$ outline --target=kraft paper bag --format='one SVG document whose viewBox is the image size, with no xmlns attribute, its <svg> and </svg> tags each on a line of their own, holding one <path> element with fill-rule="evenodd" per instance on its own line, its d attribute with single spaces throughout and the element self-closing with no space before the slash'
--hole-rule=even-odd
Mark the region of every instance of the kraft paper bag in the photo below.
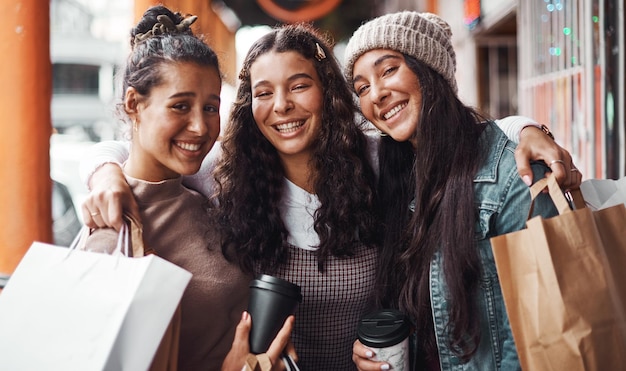
<svg viewBox="0 0 626 371">
<path fill-rule="evenodd" d="M 147 370 L 180 302 L 183 293 L 191 277 L 191 273 L 155 255 L 130 258 L 127 253 L 111 255 L 80 250 L 73 246 L 69 248 L 34 242 L 21 261 L 0 296 L 0 370 L 64 370 Z M 118 241 L 118 245 L 128 244 L 128 234 L 123 230 L 124 242 Z"/>
<path fill-rule="evenodd" d="M 522 368 L 526 370 L 558 370 L 579 371 L 624 370 L 626 365 L 626 207 L 622 204 L 597 211 L 587 208 L 579 191 L 573 191 L 572 196 L 576 209 L 572 210 L 554 178 L 550 175 L 533 186 L 530 193 L 533 199 L 547 186 L 560 215 L 547 219 L 538 216 L 528 220 L 526 229 L 493 238 L 491 241 L 505 303 Z"/>
</svg>

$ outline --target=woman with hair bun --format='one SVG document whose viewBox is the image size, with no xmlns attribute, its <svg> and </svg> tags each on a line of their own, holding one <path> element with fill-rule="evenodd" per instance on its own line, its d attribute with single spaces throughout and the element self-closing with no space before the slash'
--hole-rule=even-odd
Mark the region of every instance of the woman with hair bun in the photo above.
<svg viewBox="0 0 626 371">
<path fill-rule="evenodd" d="M 219 370 L 233 342 L 236 325 L 242 317 L 242 327 L 250 326 L 246 313 L 248 284 L 252 276 L 242 272 L 237 265 L 227 262 L 218 246 L 210 246 L 207 236 L 210 232 L 207 222 L 209 207 L 206 197 L 182 185 L 182 176 L 196 173 L 218 137 L 220 129 L 220 95 L 222 80 L 216 53 L 190 30 L 190 25 L 196 20 L 196 16 L 183 16 L 162 6 L 156 6 L 147 10 L 130 34 L 131 51 L 123 71 L 123 95 L 119 110 L 123 120 L 129 124 L 131 141 L 130 155 L 123 165 L 123 173 L 139 206 L 138 213 L 143 224 L 143 236 L 146 247 L 154 251 L 157 255 L 190 271 L 193 275 L 181 301 L 181 320 L 177 363 L 180 370 Z M 86 244 L 88 250 L 107 252 L 116 245 L 117 232 L 111 228 L 93 230 Z M 236 366 L 226 370 L 241 370 L 248 352 L 236 348 L 233 356 Z M 93 218 L 101 217 L 97 210 L 89 210 Z M 274 363 L 279 354 L 274 354 Z"/>
</svg>

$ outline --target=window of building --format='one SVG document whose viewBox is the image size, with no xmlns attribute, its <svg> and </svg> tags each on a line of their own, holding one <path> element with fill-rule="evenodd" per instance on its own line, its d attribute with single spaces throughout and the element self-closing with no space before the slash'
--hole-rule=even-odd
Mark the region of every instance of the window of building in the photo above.
<svg viewBox="0 0 626 371">
<path fill-rule="evenodd" d="M 517 71 L 517 45 L 514 37 L 491 37 L 480 41 L 478 45 L 479 77 L 479 105 L 480 109 L 491 117 L 503 117 L 517 114 L 518 110 L 517 97 L 517 91 L 518 87 L 517 80 L 518 76 Z"/>
<path fill-rule="evenodd" d="M 99 89 L 99 66 L 92 65 L 55 63 L 53 66 L 53 94 L 67 94 L 98 95 Z"/>
<path fill-rule="evenodd" d="M 617 178 L 626 175 L 624 88 L 624 13 L 623 0 L 575 0 L 571 1 L 544 0 L 522 2 L 520 8 L 521 21 L 520 44 L 520 112 L 550 125 L 561 144 L 569 150 L 586 178 Z"/>
</svg>

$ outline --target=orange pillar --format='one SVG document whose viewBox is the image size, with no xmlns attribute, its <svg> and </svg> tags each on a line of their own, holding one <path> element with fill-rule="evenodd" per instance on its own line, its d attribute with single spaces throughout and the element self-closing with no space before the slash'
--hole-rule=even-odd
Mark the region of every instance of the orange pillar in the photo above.
<svg viewBox="0 0 626 371">
<path fill-rule="evenodd" d="M 426 3 L 426 8 L 424 11 L 432 13 L 438 14 L 438 5 L 439 1 L 437 0 L 427 0 Z"/>
<path fill-rule="evenodd" d="M 0 188 L 0 274 L 11 274 L 22 257 L 33 241 L 52 242 L 51 211 L 51 187 L 49 153 L 51 129 L 51 84 L 49 1 L 33 0 L 1 0 L 0 11 L 4 19 L 0 24 L 0 53 L 1 57 L 0 80 L 2 84 L 0 91 Z"/>
</svg>

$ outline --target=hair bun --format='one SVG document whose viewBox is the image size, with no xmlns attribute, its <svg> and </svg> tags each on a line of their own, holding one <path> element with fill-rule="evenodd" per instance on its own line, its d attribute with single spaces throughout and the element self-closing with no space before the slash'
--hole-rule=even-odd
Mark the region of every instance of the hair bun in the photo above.
<svg viewBox="0 0 626 371">
<path fill-rule="evenodd" d="M 131 47 L 142 41 L 153 36 L 168 34 L 192 34 L 190 27 L 197 19 L 198 17 L 194 15 L 190 15 L 182 16 L 179 12 L 173 13 L 166 8 L 162 7 L 156 7 L 149 9 L 144 15 L 144 19 L 139 23 L 143 23 L 144 27 L 147 26 L 151 28 L 147 31 L 142 33 L 138 32 L 131 39 Z M 162 13 L 154 16 L 153 12 L 157 12 Z M 162 9 L 167 11 L 168 14 L 163 14 Z M 149 25 L 154 22 L 151 27 Z"/>
</svg>

